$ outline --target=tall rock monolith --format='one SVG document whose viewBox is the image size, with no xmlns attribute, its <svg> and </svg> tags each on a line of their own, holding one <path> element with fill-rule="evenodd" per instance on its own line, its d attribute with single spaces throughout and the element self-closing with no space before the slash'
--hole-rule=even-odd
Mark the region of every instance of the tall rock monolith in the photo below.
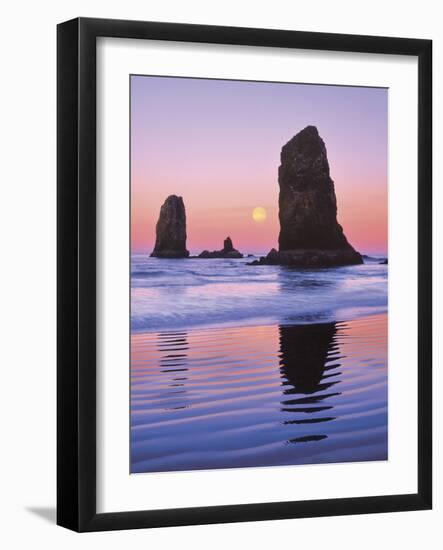
<svg viewBox="0 0 443 550">
<path fill-rule="evenodd" d="M 182 198 L 175 195 L 169 195 L 161 207 L 159 218 L 156 227 L 156 240 L 154 249 L 150 256 L 161 258 L 188 258 L 189 252 L 186 248 L 186 215 L 184 203 Z"/>
<path fill-rule="evenodd" d="M 279 193 L 279 215 L 280 227 L 278 252 L 274 249 L 257 263 L 289 265 L 304 267 L 323 267 L 358 264 L 363 263 L 362 257 L 349 243 L 337 218 L 337 206 L 334 183 L 330 176 L 326 147 L 315 126 L 307 126 L 284 145 L 281 151 L 281 162 L 278 173 Z"/>
</svg>

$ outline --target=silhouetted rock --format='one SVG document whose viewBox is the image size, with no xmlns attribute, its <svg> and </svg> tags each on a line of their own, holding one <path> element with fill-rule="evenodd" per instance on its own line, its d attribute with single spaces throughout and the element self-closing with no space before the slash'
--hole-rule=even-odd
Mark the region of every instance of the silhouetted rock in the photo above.
<svg viewBox="0 0 443 550">
<path fill-rule="evenodd" d="M 230 237 L 228 236 L 224 241 L 223 252 L 229 253 L 230 252 L 234 251 L 234 249 L 232 241 Z"/>
<path fill-rule="evenodd" d="M 206 250 L 201 253 L 198 257 L 203 259 L 218 258 L 232 258 L 234 259 L 239 258 L 243 258 L 243 255 L 237 250 L 233 246 L 231 238 L 227 237 L 224 241 L 224 246 L 222 250 L 214 251 L 210 251 Z"/>
<path fill-rule="evenodd" d="M 280 222 L 279 251 L 273 250 L 266 256 L 255 263 L 289 265 L 304 267 L 324 267 L 357 264 L 363 263 L 361 255 L 349 244 L 337 219 L 337 208 L 334 184 L 330 176 L 326 147 L 315 126 L 308 126 L 295 136 L 282 148 L 278 179 L 280 188 L 279 197 L 279 218 Z"/>
<path fill-rule="evenodd" d="M 315 268 L 336 267 L 346 265 L 354 265 L 363 263 L 359 258 L 359 254 L 353 250 L 320 250 L 316 249 L 306 250 L 301 250 L 279 251 L 272 249 L 266 257 L 262 257 L 258 260 L 255 260 L 248 265 L 283 265 L 292 267 L 311 268 Z"/>
<path fill-rule="evenodd" d="M 159 218 L 156 227 L 156 241 L 154 250 L 151 254 L 152 257 L 167 258 L 186 258 L 190 255 L 186 247 L 186 216 L 184 203 L 182 198 L 175 195 L 170 195 L 165 201 L 161 208 Z"/>
<path fill-rule="evenodd" d="M 382 265 L 387 265 L 388 263 L 388 259 L 384 259 L 380 261 L 379 264 Z"/>
</svg>

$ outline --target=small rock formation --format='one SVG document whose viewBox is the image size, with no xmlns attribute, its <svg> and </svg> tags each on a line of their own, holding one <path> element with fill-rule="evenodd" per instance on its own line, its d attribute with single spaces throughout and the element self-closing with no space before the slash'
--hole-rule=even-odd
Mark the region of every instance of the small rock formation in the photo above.
<svg viewBox="0 0 443 550">
<path fill-rule="evenodd" d="M 169 195 L 161 207 L 159 218 L 156 227 L 156 240 L 154 249 L 150 257 L 167 258 L 186 258 L 190 255 L 186 247 L 186 216 L 184 203 L 182 198 L 175 195 Z"/>
<path fill-rule="evenodd" d="M 243 258 L 243 254 L 234 248 L 231 238 L 228 236 L 224 241 L 224 245 L 222 250 L 215 251 L 211 251 L 206 250 L 201 253 L 198 258 L 208 259 L 209 258 Z"/>
<path fill-rule="evenodd" d="M 279 250 L 272 249 L 267 256 L 251 263 L 258 264 L 285 265 L 303 267 L 325 267 L 358 264 L 363 263 L 361 255 L 349 244 L 337 219 L 337 206 L 333 180 L 330 177 L 326 148 L 315 126 L 307 126 L 282 147 L 281 162 L 278 175 L 279 189 L 279 217 L 280 223 Z"/>
<path fill-rule="evenodd" d="M 388 265 L 388 259 L 386 258 L 382 260 L 378 263 L 381 265 Z"/>
</svg>

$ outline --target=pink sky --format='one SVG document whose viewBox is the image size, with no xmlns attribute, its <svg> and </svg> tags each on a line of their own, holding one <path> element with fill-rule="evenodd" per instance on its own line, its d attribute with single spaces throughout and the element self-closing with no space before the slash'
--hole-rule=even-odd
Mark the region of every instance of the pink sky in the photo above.
<svg viewBox="0 0 443 550">
<path fill-rule="evenodd" d="M 187 218 L 187 248 L 193 253 L 222 248 L 224 237 L 231 236 L 235 247 L 244 253 L 268 251 L 278 243 L 278 170 L 281 147 L 308 124 L 316 125 L 326 145 L 331 173 L 337 195 L 338 217 L 350 242 L 362 253 L 387 254 L 387 89 L 159 77 L 131 76 L 131 202 L 132 220 L 131 235 L 133 252 L 152 252 L 155 240 L 155 227 L 161 205 L 169 194 L 181 195 L 185 203 Z M 268 217 L 260 224 L 252 220 L 252 210 L 257 206 L 265 207 Z"/>
</svg>

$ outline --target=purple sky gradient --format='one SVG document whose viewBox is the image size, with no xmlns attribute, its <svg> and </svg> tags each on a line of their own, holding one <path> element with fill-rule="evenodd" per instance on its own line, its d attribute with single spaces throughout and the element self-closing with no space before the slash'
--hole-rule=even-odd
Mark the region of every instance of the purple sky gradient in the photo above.
<svg viewBox="0 0 443 550">
<path fill-rule="evenodd" d="M 158 77 L 131 76 L 131 148 L 132 246 L 133 252 L 151 252 L 155 238 L 155 226 L 161 204 L 170 193 L 182 195 L 186 204 L 188 232 L 188 249 L 193 252 L 221 248 L 223 239 L 229 234 L 241 252 L 266 252 L 277 245 L 278 231 L 278 168 L 282 146 L 307 125 L 315 125 L 326 144 L 332 177 L 335 183 L 338 206 L 338 217 L 350 242 L 363 253 L 387 253 L 387 107 L 388 93 L 387 89 Z M 255 206 L 263 206 L 268 211 L 268 219 L 260 225 L 252 220 L 251 213 Z"/>
</svg>

